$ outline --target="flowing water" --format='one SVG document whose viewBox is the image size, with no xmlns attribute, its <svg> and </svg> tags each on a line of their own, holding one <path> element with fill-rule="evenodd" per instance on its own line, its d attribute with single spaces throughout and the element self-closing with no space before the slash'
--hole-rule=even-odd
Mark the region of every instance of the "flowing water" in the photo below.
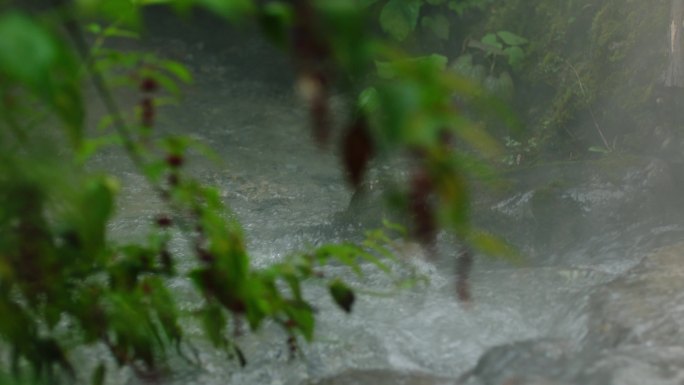
<svg viewBox="0 0 684 385">
<path fill-rule="evenodd" d="M 172 357 L 172 372 L 154 381 L 166 384 L 236 384 L 245 385 L 329 383 L 391 383 L 435 384 L 451 382 L 476 364 L 481 354 L 491 347 L 513 341 L 552 336 L 579 342 L 586 333 L 586 301 L 596 284 L 606 283 L 635 264 L 644 245 L 635 234 L 644 234 L 639 226 L 630 230 L 601 234 L 562 256 L 563 264 L 536 263 L 514 266 L 479 258 L 471 277 L 473 302 L 467 305 L 456 300 L 453 283 L 453 259 L 456 247 L 445 235 L 441 243 L 442 255 L 438 261 L 425 261 L 419 248 L 409 245 L 402 249 L 417 273 L 427 277 L 429 282 L 385 296 L 359 294 L 352 314 L 346 315 L 332 304 L 324 288 L 315 286 L 305 289 L 319 311 L 315 343 L 303 345 L 297 358 L 290 359 L 284 336 L 275 325 L 267 325 L 255 335 L 245 335 L 239 339 L 249 364 L 244 369 L 197 338 L 195 344 L 202 366 L 195 367 Z M 168 38 L 150 43 L 164 53 L 171 52 L 194 69 L 196 80 L 179 106 L 166 108 L 157 125 L 164 132 L 189 133 L 219 153 L 219 162 L 194 158 L 186 169 L 197 178 L 217 186 L 244 226 L 254 266 L 264 266 L 310 244 L 336 239 L 350 231 L 334 227 L 336 214 L 346 208 L 352 196 L 332 151 L 319 149 L 309 140 L 308 114 L 289 87 L 288 62 L 262 42 L 253 39 L 214 51 L 198 42 Z M 120 241 L 140 238 L 162 206 L 122 154 L 112 150 L 97 157 L 91 166 L 117 174 L 122 182 L 121 207 L 110 227 L 111 236 Z M 356 284 L 380 291 L 386 289 L 387 278 L 371 271 L 363 280 L 348 276 Z M 114 380 L 134 384 L 146 382 L 123 370 Z M 652 234 L 678 232 L 683 229 L 652 225 Z M 188 283 L 180 280 L 171 283 L 181 293 L 188 291 Z M 414 373 L 412 377 L 394 377 L 393 371 Z M 179 241 L 175 251 L 182 253 L 184 246 Z M 191 295 L 181 306 L 191 307 Z M 200 335 L 199 331 L 191 328 L 190 336 Z M 420 377 L 422 372 L 436 377 Z"/>
</svg>

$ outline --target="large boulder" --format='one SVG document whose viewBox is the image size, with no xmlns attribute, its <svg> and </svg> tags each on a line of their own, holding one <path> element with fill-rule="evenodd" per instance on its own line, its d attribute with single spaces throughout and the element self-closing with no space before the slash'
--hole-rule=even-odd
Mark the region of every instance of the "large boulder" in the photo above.
<svg viewBox="0 0 684 385">
<path fill-rule="evenodd" d="M 587 330 L 585 337 L 579 341 L 536 339 L 513 343 L 493 348 L 483 355 L 476 366 L 463 377 L 460 384 L 473 385 L 606 385 L 680 384 L 684 379 L 684 267 L 684 243 L 679 243 L 654 251 L 627 273 L 596 290 L 589 298 Z"/>
</svg>

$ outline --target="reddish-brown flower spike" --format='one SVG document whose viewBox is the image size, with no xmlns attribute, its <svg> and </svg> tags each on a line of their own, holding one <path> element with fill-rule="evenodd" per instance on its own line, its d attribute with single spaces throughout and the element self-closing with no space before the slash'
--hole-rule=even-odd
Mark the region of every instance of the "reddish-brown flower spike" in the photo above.
<svg viewBox="0 0 684 385">
<path fill-rule="evenodd" d="M 470 271 L 472 270 L 473 260 L 472 252 L 468 248 L 463 246 L 457 260 L 457 277 L 456 288 L 458 299 L 464 302 L 469 302 L 471 299 L 471 294 L 469 282 Z"/>
<path fill-rule="evenodd" d="M 152 98 L 146 97 L 140 102 L 141 112 L 141 122 L 144 127 L 151 128 L 154 124 L 155 115 L 155 111 L 154 104 Z"/>
<path fill-rule="evenodd" d="M 344 139 L 342 152 L 343 162 L 350 182 L 356 189 L 360 185 L 366 170 L 368 163 L 373 156 L 374 152 L 373 144 L 368 132 L 367 120 L 362 116 L 356 119 L 349 128 Z"/>
<path fill-rule="evenodd" d="M 165 160 L 167 164 L 168 165 L 173 168 L 178 168 L 182 166 L 184 162 L 184 159 L 182 155 L 176 154 L 168 154 Z"/>
<path fill-rule="evenodd" d="M 418 241 L 424 245 L 431 247 L 434 243 L 436 236 L 436 221 L 434 216 L 433 209 L 430 199 L 433 194 L 433 184 L 431 178 L 423 171 L 419 171 L 412 179 L 410 188 L 409 197 L 408 208 L 413 220 L 413 234 Z"/>
<path fill-rule="evenodd" d="M 158 88 L 158 84 L 156 80 L 148 77 L 145 77 L 140 83 L 140 89 L 142 92 L 146 92 L 150 93 L 155 92 Z"/>
<path fill-rule="evenodd" d="M 157 226 L 159 226 L 161 228 L 167 228 L 171 226 L 172 224 L 172 220 L 168 216 L 164 215 L 157 217 L 156 222 Z"/>
</svg>

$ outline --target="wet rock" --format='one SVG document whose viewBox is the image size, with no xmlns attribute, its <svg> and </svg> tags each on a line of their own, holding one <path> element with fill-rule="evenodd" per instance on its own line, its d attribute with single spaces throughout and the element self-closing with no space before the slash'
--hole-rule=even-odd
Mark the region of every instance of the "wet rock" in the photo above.
<svg viewBox="0 0 684 385">
<path fill-rule="evenodd" d="M 521 385 L 544 384 L 587 385 L 638 385 L 649 384 L 676 385 L 684 383 L 684 263 L 684 243 L 678 243 L 655 251 L 647 256 L 636 266 L 621 276 L 598 288 L 589 298 L 587 330 L 585 338 L 573 343 L 560 340 L 536 339 L 494 347 L 483 355 L 476 366 L 465 375 L 460 384 L 467 385 Z"/>
<path fill-rule="evenodd" d="M 474 204 L 474 220 L 476 224 L 504 237 L 530 255 L 562 254 L 593 237 L 620 230 L 645 218 L 664 220 L 672 215 L 671 205 L 678 200 L 672 170 L 666 162 L 652 158 L 626 157 L 614 157 L 591 161 L 547 164 L 527 169 L 512 171 L 496 182 L 496 187 L 482 186 L 476 188 Z"/>
<path fill-rule="evenodd" d="M 684 243 L 680 243 L 660 249 L 646 257 L 640 264 L 623 276 L 604 286 L 591 298 L 589 332 L 587 336 L 587 343 L 594 344 L 609 348 L 624 345 L 634 345 L 639 344 L 667 346 L 684 346 L 684 260 Z"/>
<path fill-rule="evenodd" d="M 464 374 L 458 384 L 471 385 L 558 385 L 565 384 L 564 377 L 568 377 L 567 370 L 569 362 L 574 356 L 574 347 L 567 341 L 551 339 L 542 339 L 517 342 L 496 347 L 491 349 L 481 357 L 474 369 Z"/>
</svg>

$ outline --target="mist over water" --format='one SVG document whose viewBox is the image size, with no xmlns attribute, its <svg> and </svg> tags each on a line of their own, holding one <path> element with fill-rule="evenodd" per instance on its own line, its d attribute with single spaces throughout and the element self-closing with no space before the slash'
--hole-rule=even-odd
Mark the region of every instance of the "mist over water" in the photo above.
<svg viewBox="0 0 684 385">
<path fill-rule="evenodd" d="M 525 170 L 508 177 L 517 183 L 503 196 L 493 194 L 475 204 L 475 221 L 514 242 L 529 256 L 521 266 L 479 256 L 470 278 L 474 301 L 467 306 L 457 301 L 454 289 L 454 260 L 459 245 L 447 235 L 440 235 L 440 258 L 428 262 L 420 248 L 408 244 L 399 247 L 408 259 L 405 275 L 417 274 L 427 278 L 427 283 L 386 296 L 360 294 L 350 316 L 335 308 L 324 287 L 306 287 L 306 297 L 314 300 L 320 317 L 314 344 L 302 344 L 301 356 L 290 360 L 284 334 L 274 325 L 266 325 L 259 333 L 238 338 L 249 363 L 245 369 L 201 341 L 199 329 L 190 329 L 203 367 L 195 367 L 172 357 L 172 372 L 159 381 L 165 384 L 305 384 L 351 372 L 381 370 L 428 374 L 409 383 L 452 383 L 478 363 L 478 359 L 493 346 L 546 337 L 567 340 L 576 350 L 588 334 L 590 295 L 637 264 L 648 251 L 680 240 L 684 230 L 674 205 L 679 201 L 652 189 L 675 188 L 677 180 L 661 180 L 667 173 L 680 174 L 676 164 L 656 160 L 623 167 L 634 175 L 621 176 L 612 182 L 591 170 L 595 163 Z M 250 32 L 208 33 L 184 27 L 172 28 L 161 18 L 154 27 L 163 31 L 142 44 L 187 64 L 196 77 L 181 105 L 164 108 L 158 124 L 162 132 L 190 134 L 219 154 L 216 162 L 198 155 L 188 163 L 186 172 L 217 187 L 244 226 L 254 266 L 265 266 L 309 245 L 341 239 L 355 233 L 353 224 L 340 225 L 339 213 L 346 210 L 352 196 L 333 151 L 320 149 L 309 139 L 308 114 L 294 93 L 286 58 Z M 111 150 L 94 159 L 91 166 L 118 174 L 122 184 L 119 213 L 109 228 L 112 238 L 123 241 L 140 237 L 163 207 L 122 154 Z M 390 283 L 386 276 L 370 270 L 365 278 L 347 277 L 354 285 L 385 293 Z M 551 195 L 538 192 L 559 176 L 568 176 L 574 185 L 547 190 Z M 381 372 L 362 381 L 400 381 L 389 372 Z M 131 384 L 146 383 L 127 372 L 118 374 L 120 380 Z M 181 295 L 190 291 L 187 282 L 171 282 Z M 656 202 L 632 205 L 643 197 L 653 195 Z M 181 254 L 187 246 L 180 241 L 173 251 Z M 664 216 L 655 209 L 659 204 L 672 215 Z M 190 307 L 196 299 L 189 295 L 184 306 Z"/>
</svg>

